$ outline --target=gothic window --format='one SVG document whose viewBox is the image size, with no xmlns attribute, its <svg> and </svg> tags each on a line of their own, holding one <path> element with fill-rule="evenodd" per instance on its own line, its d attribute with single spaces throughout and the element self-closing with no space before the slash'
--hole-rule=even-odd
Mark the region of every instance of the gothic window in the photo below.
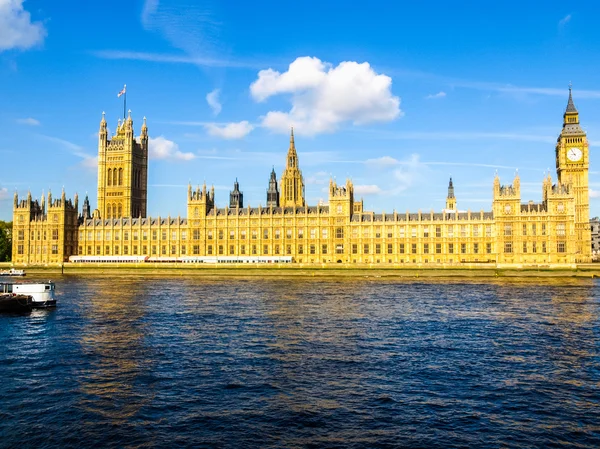
<svg viewBox="0 0 600 449">
<path fill-rule="evenodd" d="M 110 203 L 107 207 L 107 218 L 111 219 L 111 206 Z"/>
<path fill-rule="evenodd" d="M 122 206 L 120 203 L 118 206 L 118 218 L 121 218 L 122 216 Z"/>
<path fill-rule="evenodd" d="M 113 186 L 117 186 L 118 184 L 118 176 L 117 169 L 114 169 L 113 172 L 113 183 L 112 181 Z"/>
<path fill-rule="evenodd" d="M 337 213 L 340 214 L 342 213 L 343 209 L 342 210 L 342 206 L 343 205 L 339 204 L 337 206 Z"/>
<path fill-rule="evenodd" d="M 108 170 L 107 183 L 108 186 L 111 186 L 112 182 L 112 169 L 109 168 Z"/>
<path fill-rule="evenodd" d="M 199 211 L 198 207 L 195 207 L 194 210 L 194 216 L 195 218 L 199 217 Z"/>
<path fill-rule="evenodd" d="M 118 175 L 118 184 L 119 186 L 123 185 L 123 169 L 121 168 L 119 168 Z"/>
<path fill-rule="evenodd" d="M 343 238 L 344 238 L 344 228 L 343 228 L 339 227 L 341 228 L 336 228 L 336 238 L 340 239 Z"/>
</svg>

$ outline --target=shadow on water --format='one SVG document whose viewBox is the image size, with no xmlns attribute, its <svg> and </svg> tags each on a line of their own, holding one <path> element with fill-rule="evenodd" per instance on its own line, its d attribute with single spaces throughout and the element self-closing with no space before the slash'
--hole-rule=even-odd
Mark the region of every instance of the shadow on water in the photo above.
<svg viewBox="0 0 600 449">
<path fill-rule="evenodd" d="M 0 317 L 0 373 L 5 381 L 0 384 L 0 432 L 7 447 L 27 444 L 50 447 L 112 446 L 117 447 L 541 447 L 557 446 L 590 447 L 599 445 L 600 325 L 600 293 L 597 281 L 512 280 L 474 281 L 270 279 L 200 278 L 85 278 L 66 276 L 60 279 L 58 310 L 21 317 Z"/>
</svg>

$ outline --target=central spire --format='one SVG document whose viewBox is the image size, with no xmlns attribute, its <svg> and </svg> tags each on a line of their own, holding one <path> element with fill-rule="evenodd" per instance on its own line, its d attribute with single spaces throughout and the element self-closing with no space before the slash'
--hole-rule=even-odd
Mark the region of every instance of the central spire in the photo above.
<svg viewBox="0 0 600 449">
<path fill-rule="evenodd" d="M 287 167 L 290 168 L 297 168 L 297 153 L 295 147 L 294 135 L 293 130 L 293 126 L 291 129 L 290 141 L 290 145 L 288 151 Z"/>
<path fill-rule="evenodd" d="M 280 207 L 300 207 L 304 206 L 304 183 L 301 171 L 299 170 L 298 161 L 298 156 L 296 151 L 293 130 L 291 127 L 290 144 L 287 155 L 286 166 L 283 173 L 281 183 L 281 188 Z"/>
</svg>

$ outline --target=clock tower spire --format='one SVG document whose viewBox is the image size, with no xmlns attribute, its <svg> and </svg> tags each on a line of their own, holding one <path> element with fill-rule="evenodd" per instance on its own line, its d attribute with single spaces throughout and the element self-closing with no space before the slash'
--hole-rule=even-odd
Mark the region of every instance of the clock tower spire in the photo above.
<svg viewBox="0 0 600 449">
<path fill-rule="evenodd" d="M 560 184 L 567 186 L 574 196 L 575 200 L 575 237 L 577 244 L 576 262 L 587 262 L 591 260 L 591 237 L 589 223 L 589 148 L 586 133 L 581 127 L 579 121 L 579 113 L 573 102 L 571 85 L 569 85 L 569 94 L 567 106 L 563 115 L 563 127 L 556 144 L 556 164 L 558 180 Z"/>
</svg>

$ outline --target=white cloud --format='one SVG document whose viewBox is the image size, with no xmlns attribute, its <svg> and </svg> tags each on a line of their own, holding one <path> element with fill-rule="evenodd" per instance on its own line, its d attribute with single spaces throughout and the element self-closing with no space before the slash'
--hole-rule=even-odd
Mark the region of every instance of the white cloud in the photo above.
<svg viewBox="0 0 600 449">
<path fill-rule="evenodd" d="M 356 195 L 369 195 L 378 194 L 382 193 L 382 189 L 378 186 L 374 184 L 370 184 L 372 185 L 358 185 L 354 186 L 354 191 Z"/>
<path fill-rule="evenodd" d="M 141 20 L 142 24 L 145 28 L 148 28 L 150 24 L 150 20 L 153 14 L 155 14 L 158 8 L 159 0 L 145 0 L 141 16 Z"/>
<path fill-rule="evenodd" d="M 424 174 L 428 169 L 427 165 L 421 162 L 418 154 L 413 154 L 405 161 L 401 161 L 401 165 L 393 171 L 394 180 L 395 178 L 393 193 L 399 193 L 414 185 L 420 179 L 424 178 Z"/>
<path fill-rule="evenodd" d="M 42 123 L 36 119 L 30 117 L 28 118 L 17 119 L 16 122 L 19 124 L 34 126 L 38 126 Z"/>
<path fill-rule="evenodd" d="M 195 154 L 188 152 L 185 153 L 180 151 L 178 145 L 174 142 L 162 136 L 149 139 L 149 157 L 152 159 L 164 159 L 187 160 L 195 159 Z"/>
<path fill-rule="evenodd" d="M 220 89 L 217 88 L 212 91 L 206 95 L 206 100 L 208 104 L 211 108 L 213 112 L 214 115 L 218 115 L 221 111 L 222 110 L 222 106 L 219 100 Z"/>
<path fill-rule="evenodd" d="M 242 121 L 237 123 L 228 123 L 223 126 L 213 123 L 208 123 L 204 125 L 208 132 L 212 136 L 219 137 L 225 139 L 240 139 L 244 137 L 250 133 L 255 127 L 247 121 Z"/>
<path fill-rule="evenodd" d="M 600 191 L 596 190 L 590 188 L 589 191 L 589 197 L 592 198 L 600 198 Z"/>
<path fill-rule="evenodd" d="M 567 23 L 569 23 L 572 17 L 571 14 L 568 14 L 560 20 L 558 24 L 559 26 L 559 28 L 563 28 Z"/>
<path fill-rule="evenodd" d="M 306 176 L 305 183 L 308 185 L 324 185 L 328 183 L 330 176 L 330 174 L 324 171 L 319 171 L 307 177 Z"/>
<path fill-rule="evenodd" d="M 92 156 L 85 154 L 76 154 L 81 157 L 82 157 L 82 160 L 79 165 L 83 168 L 86 169 L 93 171 L 97 170 L 98 166 L 98 157 L 96 156 Z"/>
<path fill-rule="evenodd" d="M 382 156 L 382 157 L 371 159 L 365 160 L 365 164 L 369 165 L 380 166 L 390 166 L 397 165 L 401 162 L 396 159 L 392 157 L 388 156 Z"/>
<path fill-rule="evenodd" d="M 325 132 L 333 132 L 341 123 L 348 122 L 358 125 L 373 122 L 390 121 L 402 115 L 400 108 L 400 98 L 392 95 L 391 88 L 392 81 L 390 77 L 382 74 L 377 74 L 368 63 L 360 63 L 349 61 L 342 62 L 336 67 L 315 57 L 299 57 L 289 65 L 288 71 L 281 73 L 272 69 L 261 70 L 256 81 L 250 86 L 251 94 L 256 101 L 262 102 L 272 96 L 290 93 L 292 106 L 289 112 L 270 111 L 263 118 L 263 126 L 278 132 L 288 132 L 291 125 L 299 134 L 312 135 Z"/>
<path fill-rule="evenodd" d="M 438 99 L 446 97 L 447 94 L 443 91 L 441 91 L 435 94 L 430 94 L 425 97 L 427 99 Z"/>
<path fill-rule="evenodd" d="M 32 47 L 42 42 L 46 35 L 46 30 L 41 22 L 36 22 L 32 23 L 30 13 L 24 10 L 23 5 L 23 0 L 0 0 L 0 52 L 5 50 L 16 49 L 20 49 L 24 50 Z"/>
<path fill-rule="evenodd" d="M 0 200 L 5 200 L 9 198 L 9 193 L 7 188 L 5 187 L 1 188 L 0 189 Z"/>
</svg>

